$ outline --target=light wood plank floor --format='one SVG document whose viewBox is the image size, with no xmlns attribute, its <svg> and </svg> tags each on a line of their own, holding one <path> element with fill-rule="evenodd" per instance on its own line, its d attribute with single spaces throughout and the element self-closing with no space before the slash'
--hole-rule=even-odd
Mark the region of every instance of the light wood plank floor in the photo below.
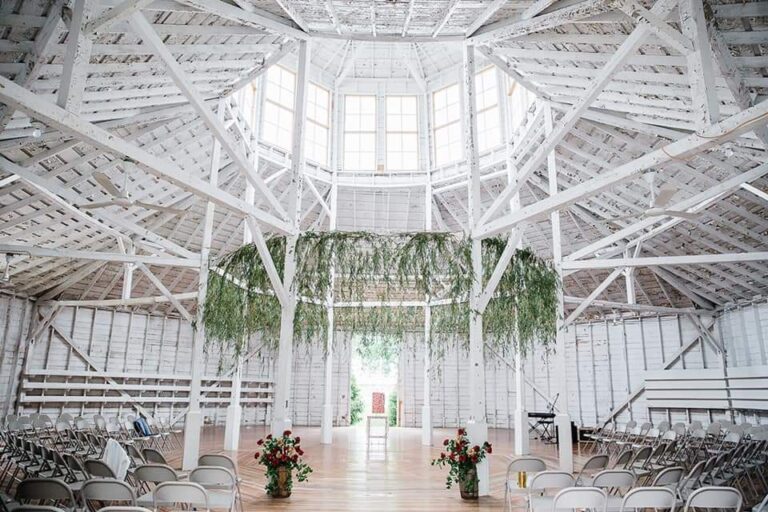
<svg viewBox="0 0 768 512">
<path fill-rule="evenodd" d="M 253 458 L 257 440 L 267 434 L 265 427 L 246 427 L 242 428 L 241 449 L 236 453 L 223 452 L 223 429 L 219 427 L 205 427 L 201 443 L 201 453 L 226 453 L 237 458 L 243 483 L 244 507 L 246 511 L 269 510 L 324 511 L 463 511 L 467 510 L 480 511 L 503 510 L 503 485 L 508 457 L 513 451 L 513 430 L 493 429 L 488 433 L 495 452 L 490 456 L 491 472 L 491 496 L 480 498 L 479 502 L 465 502 L 460 499 L 458 489 L 446 490 L 444 486 L 446 470 L 430 466 L 430 459 L 438 455 L 444 438 L 454 434 L 454 429 L 436 430 L 434 447 L 421 446 L 420 429 L 392 428 L 386 444 L 380 440 L 367 443 L 364 426 L 334 428 L 334 445 L 320 445 L 320 428 L 294 428 L 295 435 L 300 435 L 307 459 L 314 471 L 307 483 L 295 483 L 292 496 L 286 500 L 272 499 L 266 496 L 263 489 L 265 480 L 263 471 Z M 556 447 L 531 440 L 532 454 L 543 457 L 554 469 L 556 460 Z M 168 457 L 179 467 L 181 458 L 179 451 Z M 575 459 L 578 468 L 585 458 L 577 453 Z"/>
</svg>

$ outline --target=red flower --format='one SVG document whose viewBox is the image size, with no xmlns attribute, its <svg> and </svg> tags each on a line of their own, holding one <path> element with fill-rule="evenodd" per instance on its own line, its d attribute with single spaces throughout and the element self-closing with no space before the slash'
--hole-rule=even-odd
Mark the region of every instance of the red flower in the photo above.
<svg viewBox="0 0 768 512">
<path fill-rule="evenodd" d="M 466 435 L 466 430 L 464 428 L 460 428 L 458 429 L 458 433 L 461 437 L 462 436 Z"/>
<path fill-rule="evenodd" d="M 272 434 L 268 434 L 266 437 L 267 440 L 271 440 L 272 438 Z"/>
<path fill-rule="evenodd" d="M 296 452 L 300 455 L 304 455 L 304 451 L 299 447 L 296 447 Z"/>
<path fill-rule="evenodd" d="M 257 445 L 263 445 L 264 441 L 263 439 L 259 439 L 257 442 Z"/>
<path fill-rule="evenodd" d="M 286 430 L 283 432 L 283 436 L 286 437 L 290 436 L 292 432 L 290 430 Z"/>
<path fill-rule="evenodd" d="M 473 450 L 478 451 L 480 451 L 480 447 L 476 445 L 473 448 Z"/>
<path fill-rule="evenodd" d="M 459 458 L 459 462 L 465 462 L 466 458 L 464 455 L 460 455 Z"/>
<path fill-rule="evenodd" d="M 296 438 L 295 436 L 294 442 L 295 440 L 295 444 L 299 444 L 300 442 L 300 438 L 298 435 Z"/>
<path fill-rule="evenodd" d="M 259 451 L 258 453 L 257 451 L 255 454 L 255 459 L 258 459 L 260 455 Z"/>
<path fill-rule="evenodd" d="M 447 446 L 449 444 L 449 440 L 447 439 L 445 439 L 443 443 L 444 446 Z"/>
</svg>

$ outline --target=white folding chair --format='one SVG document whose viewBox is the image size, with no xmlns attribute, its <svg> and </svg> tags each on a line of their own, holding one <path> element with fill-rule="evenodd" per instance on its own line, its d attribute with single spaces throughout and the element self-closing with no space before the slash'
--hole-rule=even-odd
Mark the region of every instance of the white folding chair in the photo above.
<svg viewBox="0 0 768 512">
<path fill-rule="evenodd" d="M 574 487 L 564 489 L 557 493 L 554 498 L 552 505 L 551 512 L 557 512 L 566 509 L 588 509 L 594 512 L 605 512 L 607 509 L 607 495 L 604 490 L 592 487 Z"/>
<path fill-rule="evenodd" d="M 680 483 L 683 478 L 685 471 L 683 467 L 671 467 L 663 470 L 656 475 L 651 485 L 653 487 L 666 487 L 676 492 Z"/>
<path fill-rule="evenodd" d="M 575 482 L 574 478 L 570 473 L 562 471 L 542 471 L 533 476 L 528 484 L 528 510 L 531 512 L 550 512 L 554 496 L 545 494 L 547 490 L 559 490 L 573 486 Z"/>
<path fill-rule="evenodd" d="M 158 485 L 153 492 L 153 507 L 156 511 L 159 507 L 186 505 L 194 507 L 198 510 L 210 511 L 207 492 L 201 485 L 191 482 L 165 482 Z"/>
<path fill-rule="evenodd" d="M 75 510 L 77 506 L 72 490 L 61 480 L 53 478 L 32 478 L 21 481 L 17 487 L 15 497 L 18 502 L 22 504 L 34 505 L 36 501 L 40 505 L 44 505 L 48 502 L 53 502 L 60 508 L 67 510 Z M 61 504 L 66 501 L 66 507 Z"/>
<path fill-rule="evenodd" d="M 218 466 L 199 466 L 190 472 L 189 481 L 201 485 L 208 493 L 208 506 L 212 509 L 226 509 L 231 512 L 234 507 L 237 493 L 236 490 L 236 479 L 233 473 L 229 469 Z"/>
<path fill-rule="evenodd" d="M 141 506 L 148 506 L 153 504 L 153 490 L 150 484 L 160 485 L 161 483 L 178 481 L 177 473 L 170 466 L 159 464 L 145 464 L 138 467 L 134 470 L 133 477 L 138 484 L 140 492 L 145 492 L 141 496 L 137 498 L 137 504 Z"/>
<path fill-rule="evenodd" d="M 606 468 L 609 461 L 609 456 L 606 454 L 598 454 L 600 455 L 595 455 L 589 458 L 583 466 L 577 476 L 575 484 L 577 486 L 591 486 L 591 477 L 596 473 Z"/>
<path fill-rule="evenodd" d="M 669 509 L 669 512 L 675 512 L 676 502 L 676 496 L 674 492 L 667 488 L 655 487 L 639 487 L 629 491 L 623 498 L 619 511 L 624 512 L 628 510 L 641 510 L 650 508 L 659 509 Z"/>
<path fill-rule="evenodd" d="M 232 458 L 226 455 L 220 454 L 204 454 L 199 457 L 198 462 L 198 466 L 213 466 L 222 467 L 230 470 L 235 477 L 238 503 L 241 511 L 243 510 L 241 489 L 240 488 L 240 484 L 242 480 L 239 476 L 237 466 Z"/>
<path fill-rule="evenodd" d="M 511 478 L 511 474 L 523 472 L 527 474 L 527 478 L 531 477 L 535 474 L 546 470 L 546 464 L 542 459 L 534 457 L 519 457 L 512 460 L 507 467 L 505 489 L 505 508 L 512 508 L 512 494 L 528 490 L 519 487 L 516 479 Z"/>
<path fill-rule="evenodd" d="M 136 495 L 133 489 L 125 482 L 113 479 L 95 479 L 84 482 L 80 492 L 82 504 L 86 510 L 91 510 L 90 502 L 93 501 L 99 502 L 103 506 L 107 503 L 116 503 L 131 506 L 136 506 Z"/>
<path fill-rule="evenodd" d="M 635 485 L 636 479 L 633 471 L 612 469 L 602 471 L 596 474 L 592 480 L 592 487 L 600 488 L 605 490 L 607 494 L 607 505 L 610 510 L 614 510 L 620 507 L 624 493 Z"/>
<path fill-rule="evenodd" d="M 731 509 L 740 512 L 743 502 L 742 494 L 734 488 L 730 487 L 721 487 L 711 486 L 709 487 L 703 487 L 692 492 L 689 496 L 685 505 L 684 512 L 688 512 L 692 508 L 706 508 Z"/>
<path fill-rule="evenodd" d="M 110 507 L 105 507 L 98 510 L 97 512 L 152 512 L 151 510 L 143 507 L 133 506 L 108 506 Z"/>
</svg>

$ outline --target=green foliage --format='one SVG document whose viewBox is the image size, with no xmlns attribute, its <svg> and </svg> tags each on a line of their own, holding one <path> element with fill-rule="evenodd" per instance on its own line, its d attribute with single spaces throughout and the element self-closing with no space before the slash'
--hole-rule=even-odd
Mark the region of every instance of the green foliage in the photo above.
<svg viewBox="0 0 768 512">
<path fill-rule="evenodd" d="M 471 261 L 471 240 L 449 233 L 436 232 L 383 235 L 361 232 L 302 232 L 296 243 L 297 266 L 294 286 L 300 298 L 294 321 L 295 342 L 307 342 L 324 337 L 327 327 L 326 301 L 334 285 L 336 301 L 406 300 L 449 299 L 449 304 L 432 307 L 430 346 L 443 342 L 466 341 L 471 311 L 467 300 L 476 278 L 486 284 L 507 242 L 504 238 L 485 239 L 482 244 L 484 276 L 474 276 Z M 211 269 L 203 317 L 209 342 L 233 347 L 235 355 L 242 353 L 251 337 L 258 334 L 266 346 L 275 346 L 279 336 L 281 308 L 255 246 L 251 244 L 242 247 L 222 258 Z M 483 315 L 483 329 L 486 342 L 502 347 L 513 347 L 525 353 L 534 341 L 546 347 L 555 339 L 559 278 L 551 265 L 538 257 L 528 248 L 516 251 Z M 423 308 L 397 306 L 393 307 L 335 307 L 335 328 L 362 335 L 361 350 L 370 355 L 392 357 L 407 331 L 420 332 L 423 328 Z M 267 246 L 281 276 L 287 244 L 284 236 L 268 239 Z"/>
<path fill-rule="evenodd" d="M 397 393 L 393 391 L 389 394 L 388 403 L 388 420 L 389 426 L 397 426 L 398 404 Z"/>
<path fill-rule="evenodd" d="M 364 405 L 361 395 L 361 390 L 355 379 L 354 375 L 351 375 L 350 382 L 350 424 L 355 425 L 361 422 L 362 420 Z"/>
</svg>

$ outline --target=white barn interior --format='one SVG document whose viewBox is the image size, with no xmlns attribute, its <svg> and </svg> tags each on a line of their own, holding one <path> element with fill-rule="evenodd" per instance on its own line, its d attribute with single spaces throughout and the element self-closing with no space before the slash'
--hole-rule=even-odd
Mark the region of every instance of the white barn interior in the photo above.
<svg viewBox="0 0 768 512">
<path fill-rule="evenodd" d="M 510 347 L 490 346 L 475 323 L 433 355 L 429 321 L 398 340 L 396 432 L 420 432 L 414 443 L 434 457 L 441 430 L 467 426 L 477 442 L 491 439 L 518 456 L 544 448 L 528 438 L 527 412 L 552 412 L 560 428 L 559 449 L 546 448 L 549 466 L 577 472 L 588 454 L 584 443 L 567 439 L 569 422 L 588 434 L 609 425 L 684 423 L 689 437 L 699 427 L 720 423 L 718 450 L 730 430 L 740 433 L 735 447 L 753 455 L 758 473 L 719 482 L 738 488 L 747 507 L 765 495 L 768 452 L 768 101 L 768 2 L 715 0 L 9 0 L 0 4 L 0 320 L 2 415 L 5 432 L 18 427 L 18 419 L 145 415 L 184 438 L 172 455 L 189 470 L 207 448 L 245 454 L 249 429 L 265 432 L 295 428 L 314 436 L 319 451 L 351 434 L 353 333 L 333 323 L 333 311 L 358 306 L 331 295 L 322 301 L 331 326 L 309 343 L 293 343 L 293 317 L 299 298 L 284 274 L 270 291 L 282 304 L 280 342 L 272 345 L 255 333 L 234 365 L 232 349 L 206 343 L 202 312 L 210 266 L 246 243 L 309 232 L 454 233 L 477 245 L 491 236 L 509 237 L 508 248 L 528 247 L 559 274 L 557 336 L 550 350 L 535 344 L 523 359 Z M 506 461 L 499 459 L 479 467 L 479 490 L 491 509 L 503 509 Z M 367 302 L 363 307 L 414 307 L 427 319 L 440 300 L 409 296 L 390 303 Z M 481 313 L 495 289 L 480 283 L 465 300 Z M 280 271 L 297 267 L 288 250 Z M 640 445 L 648 431 L 625 433 Z M 262 479 L 249 455 L 250 478 Z M 432 473 L 432 489 L 442 486 L 443 476 Z M 269 506 L 246 500 L 245 511 Z"/>
</svg>

